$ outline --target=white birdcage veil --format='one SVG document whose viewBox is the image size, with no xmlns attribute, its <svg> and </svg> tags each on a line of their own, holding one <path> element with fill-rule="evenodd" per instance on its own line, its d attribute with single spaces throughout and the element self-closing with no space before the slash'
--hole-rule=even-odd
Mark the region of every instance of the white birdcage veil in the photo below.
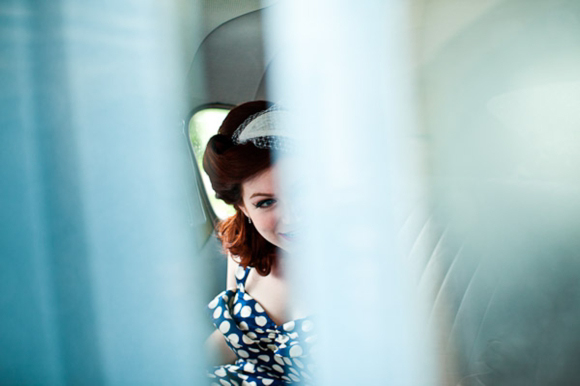
<svg viewBox="0 0 580 386">
<path fill-rule="evenodd" d="M 274 149 L 279 151 L 290 150 L 294 142 L 288 130 L 289 112 L 280 108 L 278 105 L 274 105 L 269 108 L 253 115 L 247 118 L 235 131 L 232 136 L 232 142 L 237 145 L 252 142 L 256 147 L 266 149 Z"/>
</svg>

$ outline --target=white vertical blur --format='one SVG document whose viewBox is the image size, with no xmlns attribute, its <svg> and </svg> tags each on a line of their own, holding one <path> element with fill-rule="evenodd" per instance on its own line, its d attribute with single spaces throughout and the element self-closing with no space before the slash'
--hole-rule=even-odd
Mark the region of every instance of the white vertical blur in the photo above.
<svg viewBox="0 0 580 386">
<path fill-rule="evenodd" d="M 414 270 L 398 246 L 396 235 L 400 228 L 404 209 L 412 206 L 420 193 L 405 139 L 414 133 L 412 81 L 410 77 L 409 17 L 405 1 L 378 1 L 361 2 L 310 1 L 286 1 L 268 10 L 266 22 L 267 48 L 283 54 L 272 81 L 272 98 L 287 107 L 295 114 L 292 127 L 302 139 L 298 158 L 287 172 L 302 180 L 303 186 L 296 190 L 295 204 L 301 216 L 301 242 L 294 256 L 293 276 L 298 297 L 317 318 L 320 341 L 316 359 L 320 368 L 316 384 L 325 385 L 383 384 L 404 385 L 428 385 L 437 383 L 430 348 L 430 338 L 421 324 L 422 304 L 416 295 Z"/>
</svg>

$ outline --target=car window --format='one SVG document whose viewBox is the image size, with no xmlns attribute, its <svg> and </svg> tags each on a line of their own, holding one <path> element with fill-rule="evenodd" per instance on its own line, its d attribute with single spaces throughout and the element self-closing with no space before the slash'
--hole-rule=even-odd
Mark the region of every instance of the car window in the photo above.
<svg viewBox="0 0 580 386">
<path fill-rule="evenodd" d="M 233 206 L 225 204 L 223 201 L 219 200 L 215 197 L 215 191 L 213 190 L 208 176 L 203 169 L 202 161 L 204 152 L 208 141 L 218 130 L 222 122 L 230 110 L 225 108 L 207 108 L 197 111 L 191 118 L 189 124 L 189 136 L 196 161 L 200 171 L 207 196 L 216 215 L 221 219 L 231 216 L 235 213 Z"/>
</svg>

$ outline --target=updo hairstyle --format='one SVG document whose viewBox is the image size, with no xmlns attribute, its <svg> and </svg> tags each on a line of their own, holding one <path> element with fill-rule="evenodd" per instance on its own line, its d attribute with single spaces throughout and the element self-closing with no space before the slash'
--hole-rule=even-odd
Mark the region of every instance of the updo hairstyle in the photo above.
<svg viewBox="0 0 580 386">
<path fill-rule="evenodd" d="M 275 258 L 276 250 L 275 246 L 263 238 L 255 228 L 248 220 L 239 207 L 243 204 L 242 195 L 242 183 L 271 166 L 271 150 L 258 148 L 251 142 L 236 145 L 232 141 L 232 136 L 235 130 L 248 118 L 253 115 L 269 108 L 273 104 L 265 101 L 253 101 L 238 105 L 229 112 L 216 134 L 208 142 L 203 159 L 203 167 L 209 177 L 217 198 L 222 200 L 228 204 L 233 205 L 236 211 L 234 215 L 217 223 L 216 228 L 218 237 L 226 250 L 239 259 L 239 263 L 244 267 L 250 266 L 255 268 L 259 274 L 264 276 L 269 274 Z"/>
</svg>

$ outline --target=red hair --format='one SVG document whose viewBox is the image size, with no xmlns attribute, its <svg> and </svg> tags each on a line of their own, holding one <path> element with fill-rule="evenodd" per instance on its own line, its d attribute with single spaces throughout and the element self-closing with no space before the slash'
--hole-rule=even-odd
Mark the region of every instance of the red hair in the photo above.
<svg viewBox="0 0 580 386">
<path fill-rule="evenodd" d="M 258 148 L 251 142 L 235 145 L 231 138 L 235 130 L 249 117 L 270 107 L 271 103 L 263 101 L 253 101 L 236 106 L 229 112 L 218 131 L 208 142 L 203 160 L 203 166 L 210 179 L 213 188 L 216 193 L 216 197 L 235 207 L 236 214 L 216 224 L 217 235 L 225 249 L 238 258 L 242 267 L 253 266 L 261 276 L 269 275 L 276 256 L 276 247 L 262 237 L 253 225 L 249 223 L 240 208 L 242 204 L 242 183 L 271 166 L 271 153 L 269 149 Z"/>
</svg>

